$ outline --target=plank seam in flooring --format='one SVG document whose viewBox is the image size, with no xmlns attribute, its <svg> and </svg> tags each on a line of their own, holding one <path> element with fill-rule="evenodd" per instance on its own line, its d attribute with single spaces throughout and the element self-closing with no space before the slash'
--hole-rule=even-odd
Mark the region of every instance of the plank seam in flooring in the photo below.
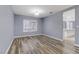
<svg viewBox="0 0 79 59">
<path fill-rule="evenodd" d="M 12 43 L 15 39 L 16 38 L 22 37 L 31 36 L 42 35 L 47 36 L 51 38 L 55 39 L 59 41 L 63 41 L 63 40 L 53 37 L 50 36 L 45 34 L 37 34 L 35 35 L 30 35 L 18 36 L 14 37 L 14 38 L 11 42 L 5 53 L 6 54 L 7 54 L 12 44 Z"/>
</svg>

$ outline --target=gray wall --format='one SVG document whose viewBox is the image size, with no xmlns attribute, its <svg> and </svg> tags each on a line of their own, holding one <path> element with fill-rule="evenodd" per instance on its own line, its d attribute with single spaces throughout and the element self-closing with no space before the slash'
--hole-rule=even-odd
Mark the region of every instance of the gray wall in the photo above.
<svg viewBox="0 0 79 59">
<path fill-rule="evenodd" d="M 65 11 L 72 9 L 76 8 L 75 9 L 75 43 L 79 45 L 79 6 L 74 6 L 72 7 L 57 13 L 44 19 L 43 22 L 44 23 L 43 28 L 43 33 L 48 35 L 52 37 L 56 37 L 57 38 L 62 39 L 63 35 L 63 17 L 62 13 Z"/>
<path fill-rule="evenodd" d="M 48 17 L 44 19 L 43 24 L 44 22 L 43 26 L 44 28 L 43 29 L 43 33 L 52 37 L 57 38 L 62 40 L 63 34 L 63 25 L 62 12 L 59 12 L 55 14 Z"/>
<path fill-rule="evenodd" d="M 13 39 L 13 16 L 10 6 L 0 6 L 0 53 L 5 53 L 8 48 L 10 44 Z"/>
<path fill-rule="evenodd" d="M 75 9 L 75 16 L 76 22 L 75 20 L 76 24 L 75 23 L 76 27 L 75 26 L 76 30 L 75 28 L 75 34 L 76 38 L 75 36 L 76 42 L 76 44 L 79 44 L 79 6 L 76 6 Z"/>
<path fill-rule="evenodd" d="M 62 39 L 63 35 L 63 24 L 62 20 L 63 22 L 62 17 L 62 12 L 59 12 L 51 16 L 44 18 L 46 19 L 41 20 L 36 18 L 23 16 L 15 16 L 15 21 L 13 18 L 13 14 L 11 10 L 10 6 L 0 6 L 0 53 L 5 53 L 5 52 L 9 46 L 11 42 L 13 39 L 13 21 L 14 23 L 14 28 L 15 26 L 14 30 L 14 34 L 15 36 L 22 35 L 26 35 L 41 34 L 46 34 L 52 37 L 56 37 L 57 38 Z M 23 27 L 22 22 L 23 24 L 22 20 L 25 19 L 32 19 L 36 20 L 34 19 L 38 20 L 38 31 L 37 32 L 27 33 L 23 33 Z M 76 44 L 79 44 L 79 6 L 75 6 L 77 7 L 73 7 L 77 10 L 74 12 L 76 12 L 75 16 L 76 15 L 75 21 L 76 19 L 75 29 L 76 27 L 75 31 L 76 30 L 75 32 L 76 36 L 75 34 L 76 38 L 75 36 L 76 40 L 75 38 Z"/>
<path fill-rule="evenodd" d="M 19 15 L 15 15 L 14 18 L 14 36 L 20 36 L 27 35 L 31 35 L 42 34 L 42 21 L 43 20 L 32 17 L 24 16 Z M 37 32 L 23 32 L 23 21 L 24 19 L 29 20 L 37 20 L 38 22 L 38 28 Z"/>
<path fill-rule="evenodd" d="M 57 13 L 48 17 L 47 17 L 44 19 L 38 20 L 37 18 L 39 24 L 38 27 L 38 32 L 28 33 L 23 33 L 23 26 L 22 28 L 23 24 L 22 26 L 22 20 L 25 19 L 37 19 L 35 18 L 31 17 L 19 16 L 15 16 L 14 27 L 15 27 L 14 34 L 15 36 L 22 35 L 27 35 L 40 34 L 44 34 L 48 35 L 52 37 L 58 38 L 62 40 L 63 36 L 63 15 L 62 14 L 63 12 L 68 10 L 71 9 L 75 8 L 75 16 L 76 14 L 75 23 L 75 43 L 78 44 L 79 44 L 79 6 L 76 6 L 72 7 L 63 11 Z"/>
</svg>

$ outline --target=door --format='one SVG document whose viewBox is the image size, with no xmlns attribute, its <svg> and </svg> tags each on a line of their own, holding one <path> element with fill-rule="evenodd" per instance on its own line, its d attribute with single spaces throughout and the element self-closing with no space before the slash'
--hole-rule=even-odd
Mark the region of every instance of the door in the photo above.
<svg viewBox="0 0 79 59">
<path fill-rule="evenodd" d="M 64 41 L 68 43 L 68 44 L 72 44 L 73 43 L 74 45 L 75 41 L 75 9 L 70 9 L 72 10 L 69 10 L 63 13 L 63 37 Z"/>
</svg>

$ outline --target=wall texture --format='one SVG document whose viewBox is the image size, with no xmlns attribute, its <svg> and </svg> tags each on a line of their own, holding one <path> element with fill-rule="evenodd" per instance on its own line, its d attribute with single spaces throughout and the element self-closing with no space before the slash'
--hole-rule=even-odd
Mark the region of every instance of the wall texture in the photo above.
<svg viewBox="0 0 79 59">
<path fill-rule="evenodd" d="M 63 19 L 62 12 L 59 12 L 55 14 L 48 17 L 43 20 L 43 33 L 52 37 L 57 38 L 62 40 L 63 36 L 63 21 L 62 17 Z"/>
<path fill-rule="evenodd" d="M 33 35 L 42 34 L 42 21 L 43 20 L 32 17 L 25 16 L 15 15 L 14 18 L 14 36 L 18 36 L 29 35 Z M 37 32 L 23 32 L 23 21 L 24 19 L 29 20 L 37 20 L 38 24 L 38 28 Z"/>
<path fill-rule="evenodd" d="M 10 6 L 0 6 L 0 53 L 5 53 L 8 48 L 10 44 L 13 39 L 13 14 L 11 10 Z"/>
</svg>

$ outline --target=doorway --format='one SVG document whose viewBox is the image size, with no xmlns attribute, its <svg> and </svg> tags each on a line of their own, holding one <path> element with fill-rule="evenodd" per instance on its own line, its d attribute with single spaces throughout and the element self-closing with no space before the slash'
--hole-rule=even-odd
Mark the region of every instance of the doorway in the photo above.
<svg viewBox="0 0 79 59">
<path fill-rule="evenodd" d="M 70 44 L 71 45 L 75 43 L 75 9 L 70 9 L 72 10 L 69 10 L 63 13 L 63 38 L 65 42 L 65 43 L 69 45 Z"/>
</svg>

